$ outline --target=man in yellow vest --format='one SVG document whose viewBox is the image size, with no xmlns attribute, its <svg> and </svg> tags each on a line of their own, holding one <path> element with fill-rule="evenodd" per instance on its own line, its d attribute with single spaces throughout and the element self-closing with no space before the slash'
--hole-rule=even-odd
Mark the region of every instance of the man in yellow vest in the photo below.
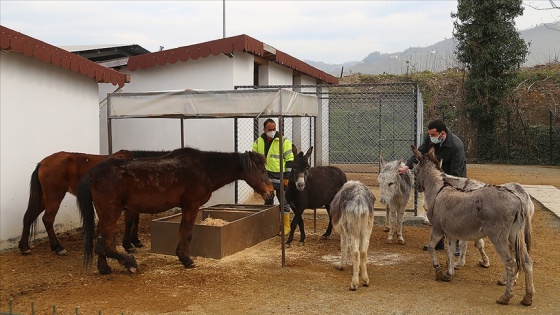
<svg viewBox="0 0 560 315">
<path fill-rule="evenodd" d="M 266 157 L 266 168 L 271 182 L 276 192 L 276 196 L 279 202 L 281 197 L 283 199 L 284 207 L 283 211 L 284 233 L 286 236 L 290 231 L 290 208 L 284 196 L 280 196 L 280 141 L 278 132 L 276 130 L 276 125 L 275 121 L 269 118 L 264 123 L 264 131 L 259 138 L 257 138 L 253 144 L 252 151 L 262 154 Z M 282 151 L 284 182 L 285 188 L 291 169 L 291 165 L 294 159 L 294 156 L 292 150 L 292 142 L 283 136 Z M 274 201 L 272 196 L 271 200 L 265 200 L 265 205 L 272 205 Z"/>
</svg>

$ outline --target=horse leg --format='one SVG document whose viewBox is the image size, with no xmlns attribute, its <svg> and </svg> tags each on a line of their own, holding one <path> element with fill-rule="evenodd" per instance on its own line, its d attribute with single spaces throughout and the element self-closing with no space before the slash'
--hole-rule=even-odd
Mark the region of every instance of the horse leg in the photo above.
<svg viewBox="0 0 560 315">
<path fill-rule="evenodd" d="M 183 206 L 182 211 L 182 215 L 181 222 L 179 230 L 179 242 L 177 248 L 176 253 L 179 259 L 185 268 L 191 268 L 195 267 L 194 262 L 190 256 L 189 250 L 190 242 L 192 239 L 192 235 L 194 224 L 195 223 L 199 208 L 202 204 L 188 204 Z"/>
<path fill-rule="evenodd" d="M 322 239 L 325 239 L 329 237 L 332 233 L 333 226 L 332 225 L 332 218 L 330 212 L 330 204 L 324 205 L 329 217 L 329 223 L 326 232 L 322 235 Z"/>
<path fill-rule="evenodd" d="M 23 255 L 27 255 L 31 254 L 31 249 L 29 243 L 30 236 L 32 227 L 36 227 L 35 222 L 40 214 L 45 210 L 44 204 L 41 199 L 39 209 L 31 209 L 31 203 L 28 207 L 23 219 L 23 227 L 21 237 L 19 242 L 18 247 Z"/>
<path fill-rule="evenodd" d="M 389 232 L 391 230 L 390 215 L 390 208 L 388 204 L 386 207 L 386 218 L 383 232 Z"/>
<path fill-rule="evenodd" d="M 54 221 L 61 203 L 65 195 L 66 191 L 62 192 L 64 193 L 54 196 L 45 196 L 45 212 L 42 218 L 42 220 L 48 235 L 50 245 L 50 249 L 58 255 L 66 255 L 67 251 L 62 247 L 58 239 L 54 230 Z"/>
<path fill-rule="evenodd" d="M 405 241 L 403 237 L 403 217 L 405 209 L 405 205 L 402 205 L 397 208 L 397 236 L 398 240 L 397 243 L 403 245 L 405 244 Z"/>
<path fill-rule="evenodd" d="M 142 242 L 138 238 L 138 234 L 139 214 L 133 212 L 129 210 L 125 210 L 125 231 L 123 236 L 122 245 L 124 249 L 125 249 L 127 253 L 131 253 L 136 252 L 135 247 L 141 247 L 143 246 Z"/>
<path fill-rule="evenodd" d="M 478 249 L 481 256 L 481 259 L 478 264 L 482 267 L 487 268 L 490 266 L 489 259 L 484 249 L 484 240 L 482 239 L 478 239 L 474 241 L 474 247 Z"/>
<path fill-rule="evenodd" d="M 104 207 L 96 204 L 96 209 L 105 209 L 109 212 L 102 213 L 98 210 L 99 221 L 98 224 L 98 236 L 95 248 L 95 252 L 98 256 L 98 270 L 100 274 L 107 274 L 111 272 L 111 269 L 108 264 L 106 258 L 107 257 L 115 259 L 131 273 L 136 273 L 138 266 L 135 258 L 131 255 L 123 254 L 119 253 L 116 249 L 115 237 L 117 228 L 117 221 L 122 209 L 112 209 L 104 204 Z"/>
<path fill-rule="evenodd" d="M 461 240 L 459 241 L 460 251 L 460 255 L 458 261 L 454 263 L 454 269 L 458 269 L 463 266 L 465 265 L 465 261 L 467 246 L 467 241 Z"/>
</svg>

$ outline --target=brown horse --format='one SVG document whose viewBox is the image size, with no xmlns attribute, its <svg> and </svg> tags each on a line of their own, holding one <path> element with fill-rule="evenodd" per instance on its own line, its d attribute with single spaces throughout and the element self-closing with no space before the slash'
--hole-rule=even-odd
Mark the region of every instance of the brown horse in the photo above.
<svg viewBox="0 0 560 315">
<path fill-rule="evenodd" d="M 76 195 L 79 179 L 96 164 L 110 157 L 119 158 L 139 158 L 160 156 L 170 151 L 132 151 L 122 150 L 110 155 L 102 155 L 68 152 L 61 151 L 46 157 L 38 163 L 30 178 L 30 192 L 28 206 L 23 219 L 23 228 L 18 247 L 23 255 L 31 254 L 31 249 L 29 243 L 30 236 L 36 234 L 37 217 L 45 210 L 42 220 L 49 238 L 51 250 L 59 255 L 65 255 L 66 251 L 60 244 L 53 227 L 54 221 L 61 203 L 67 192 Z M 122 245 L 128 251 L 134 251 L 134 247 L 140 247 L 144 246 L 137 236 L 137 228 L 139 217 L 137 213 L 130 213 L 125 213 L 126 229 Z"/>
<path fill-rule="evenodd" d="M 92 262 L 95 218 L 95 210 L 99 219 L 95 252 L 98 256 L 98 269 L 100 274 L 110 273 L 111 269 L 107 262 L 107 257 L 114 258 L 130 272 L 135 273 L 138 267 L 133 255 L 123 254 L 117 251 L 114 241 L 117 221 L 123 209 L 139 213 L 159 213 L 178 206 L 183 210 L 179 231 L 179 241 L 176 251 L 178 258 L 186 268 L 195 266 L 189 254 L 189 246 L 195 221 L 200 207 L 209 200 L 214 191 L 237 180 L 243 180 L 265 199 L 271 198 L 274 190 L 265 168 L 265 158 L 260 154 L 252 152 L 240 153 L 227 153 L 202 151 L 191 148 L 181 148 L 159 158 L 143 159 L 108 159 L 97 164 L 81 179 L 78 187 L 77 200 L 83 222 L 84 244 L 84 264 L 87 268 Z"/>
</svg>

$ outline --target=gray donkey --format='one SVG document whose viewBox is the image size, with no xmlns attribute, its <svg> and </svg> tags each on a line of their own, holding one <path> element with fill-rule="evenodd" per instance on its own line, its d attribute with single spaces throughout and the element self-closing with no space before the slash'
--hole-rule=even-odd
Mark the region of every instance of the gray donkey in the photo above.
<svg viewBox="0 0 560 315">
<path fill-rule="evenodd" d="M 386 218 L 384 231 L 388 233 L 387 243 L 392 243 L 395 230 L 397 234 L 397 243 L 403 245 L 405 244 L 402 231 L 403 215 L 410 196 L 412 184 L 412 176 L 409 170 L 403 174 L 399 174 L 398 169 L 404 165 L 403 161 L 397 160 L 387 162 L 380 156 L 381 171 L 378 177 L 378 181 L 381 195 L 380 202 L 386 205 Z"/>
<path fill-rule="evenodd" d="M 456 240 L 476 240 L 487 236 L 493 244 L 505 267 L 506 283 L 505 293 L 495 302 L 499 304 L 508 304 L 512 296 L 516 273 L 522 266 L 525 276 L 525 294 L 520 304 L 527 306 L 531 305 L 535 293 L 533 281 L 533 263 L 529 253 L 531 238 L 531 225 L 529 204 L 520 198 L 521 194 L 514 187 L 494 186 L 483 187 L 470 191 L 462 191 L 450 185 L 446 185 L 444 181 L 445 174 L 441 169 L 435 155 L 433 146 L 425 156 L 412 145 L 412 150 L 419 163 L 414 168 L 417 178 L 417 183 L 419 190 L 424 191 L 428 212 L 428 217 L 432 225 L 431 235 L 428 248 L 436 274 L 436 280 L 450 281 L 454 273 L 454 267 L 452 263 L 454 255 L 454 248 L 448 246 L 447 274 L 441 268 L 434 248 L 437 242 L 445 235 L 449 244 L 454 244 Z"/>
</svg>

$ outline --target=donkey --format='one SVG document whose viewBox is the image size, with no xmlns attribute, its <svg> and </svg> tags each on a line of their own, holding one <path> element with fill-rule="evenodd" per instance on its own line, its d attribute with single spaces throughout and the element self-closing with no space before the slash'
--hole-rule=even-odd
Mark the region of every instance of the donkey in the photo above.
<svg viewBox="0 0 560 315">
<path fill-rule="evenodd" d="M 342 270 L 348 265 L 349 259 L 349 254 L 352 258 L 352 263 L 353 273 L 350 290 L 355 291 L 358 285 L 360 274 L 363 286 L 369 286 L 369 279 L 366 266 L 368 249 L 374 220 L 374 207 L 375 197 L 368 187 L 359 181 L 347 181 L 335 196 L 331 203 L 331 214 L 334 229 L 340 234 L 341 246 L 341 260 L 336 265 L 337 270 Z"/>
<path fill-rule="evenodd" d="M 292 145 L 292 149 L 294 156 L 292 167 L 285 196 L 288 203 L 294 213 L 294 217 L 291 222 L 290 227 L 290 232 L 286 244 L 289 247 L 293 239 L 296 226 L 299 226 L 300 234 L 300 245 L 304 245 L 305 237 L 304 224 L 302 216 L 305 209 L 315 209 L 324 206 L 329 214 L 329 222 L 327 230 L 322 237 L 325 238 L 330 236 L 332 232 L 332 224 L 330 210 L 330 204 L 335 195 L 347 181 L 346 175 L 340 168 L 332 166 L 324 166 L 310 167 L 309 160 L 313 149 L 312 145 L 307 151 L 304 156 L 303 151 L 298 153 L 296 145 Z"/>
<path fill-rule="evenodd" d="M 387 162 L 380 156 L 381 171 L 378 177 L 381 195 L 380 202 L 386 205 L 386 218 L 384 231 L 388 233 L 387 243 L 392 243 L 394 234 L 396 229 L 398 239 L 396 243 L 403 245 L 405 244 L 402 231 L 403 215 L 410 196 L 412 184 L 412 178 L 411 171 L 407 170 L 404 174 L 399 174 L 398 169 L 404 165 L 403 161 L 397 160 Z"/>
<path fill-rule="evenodd" d="M 513 288 L 517 271 L 522 267 L 525 275 L 525 294 L 520 304 L 527 306 L 531 305 L 535 293 L 533 281 L 533 263 L 529 253 L 531 237 L 531 222 L 528 204 L 520 199 L 519 195 L 506 187 L 494 186 L 483 187 L 470 191 L 462 191 L 450 185 L 446 185 L 443 179 L 445 175 L 441 169 L 435 156 L 433 146 L 425 156 L 412 145 L 412 150 L 418 162 L 414 169 L 416 173 L 418 189 L 424 192 L 429 211 L 428 216 L 432 225 L 431 235 L 428 248 L 438 281 L 450 281 L 454 273 L 453 261 L 454 249 L 451 245 L 447 247 L 447 274 L 443 272 L 438 260 L 434 247 L 439 240 L 445 235 L 449 244 L 455 244 L 457 239 L 468 240 L 476 240 L 487 236 L 491 241 L 504 264 L 506 277 L 506 286 L 504 294 L 495 302 L 499 304 L 508 304 L 513 294 Z"/>
</svg>

